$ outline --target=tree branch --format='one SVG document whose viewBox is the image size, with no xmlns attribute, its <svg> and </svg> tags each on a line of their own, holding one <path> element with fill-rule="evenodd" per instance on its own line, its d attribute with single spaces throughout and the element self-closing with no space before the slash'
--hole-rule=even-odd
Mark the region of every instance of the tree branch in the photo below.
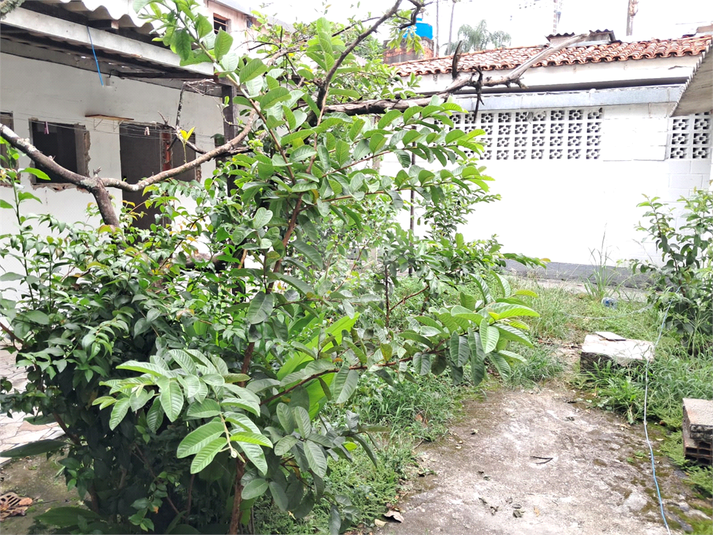
<svg viewBox="0 0 713 535">
<path fill-rule="evenodd" d="M 443 98 L 447 98 L 464 87 L 476 87 L 479 83 L 483 87 L 492 87 L 503 85 L 519 84 L 519 80 L 525 72 L 535 64 L 562 49 L 587 39 L 591 34 L 587 33 L 573 37 L 554 46 L 547 47 L 526 61 L 507 75 L 496 77 L 489 77 L 481 81 L 481 73 L 477 71 L 464 76 L 459 76 L 443 91 L 436 94 Z M 390 110 L 405 110 L 412 106 L 424 106 L 429 105 L 432 97 L 418 97 L 407 99 L 379 99 L 336 104 L 325 106 L 324 112 L 340 112 L 349 115 L 380 114 Z"/>
<path fill-rule="evenodd" d="M 326 75 L 319 91 L 317 100 L 320 110 L 325 108 L 328 89 L 335 74 L 348 55 L 365 39 L 374 32 L 385 22 L 397 13 L 402 0 L 396 0 L 395 4 L 385 13 L 366 31 L 358 35 L 344 50 Z"/>
<path fill-rule="evenodd" d="M 514 83 L 519 84 L 519 80 L 529 68 L 553 54 L 572 45 L 585 40 L 590 37 L 590 33 L 575 36 L 556 45 L 547 47 L 527 60 L 507 75 L 496 77 L 488 77 L 482 83 L 483 86 L 492 87 L 499 85 L 509 85 Z M 474 77 L 477 73 L 473 73 L 464 77 L 459 76 L 444 92 L 450 94 L 464 87 L 475 83 Z"/>
</svg>

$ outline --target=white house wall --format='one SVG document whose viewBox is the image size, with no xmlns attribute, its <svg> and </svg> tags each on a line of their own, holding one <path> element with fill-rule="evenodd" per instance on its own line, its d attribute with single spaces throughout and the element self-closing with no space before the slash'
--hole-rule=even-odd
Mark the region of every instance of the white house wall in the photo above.
<svg viewBox="0 0 713 535">
<path fill-rule="evenodd" d="M 557 263 L 587 265 L 593 264 L 592 254 L 605 253 L 610 266 L 622 260 L 647 258 L 655 254 L 652 244 L 641 244 L 644 234 L 635 230 L 645 211 L 636 205 L 645 200 L 643 195 L 673 202 L 697 189 L 708 188 L 711 175 L 710 149 L 706 159 L 669 159 L 671 102 L 651 104 L 645 103 L 602 107 L 602 113 L 598 159 L 548 159 L 547 154 L 542 160 L 528 159 L 492 159 L 481 162 L 488 168 L 484 173 L 496 179 L 491 184 L 491 191 L 501 195 L 502 201 L 480 205 L 461 230 L 467 239 L 484 239 L 496 233 L 506 251 L 547 258 Z"/>
<path fill-rule="evenodd" d="M 85 126 L 90 138 L 89 161 L 88 165 L 90 172 L 101 169 L 100 175 L 104 177 L 121 177 L 118 120 L 89 118 L 87 114 L 128 118 L 137 123 L 163 122 L 160 114 L 175 122 L 179 94 L 178 90 L 141 82 L 104 76 L 105 87 L 100 85 L 97 73 L 55 64 L 3 54 L 0 64 L 0 112 L 13 114 L 14 129 L 21 137 L 30 138 L 30 118 L 52 123 L 77 124 Z M 23 177 L 23 184 L 43 201 L 42 207 L 26 204 L 28 210 L 50 213 L 65 221 L 86 220 L 86 206 L 93 201 L 93 197 L 70 186 L 33 185 L 28 177 Z M 181 125 L 187 130 L 195 126 L 197 144 L 209 148 L 213 146 L 212 134 L 222 133 L 222 119 L 218 99 L 189 92 L 184 92 Z M 0 212 L 3 233 L 14 225 L 7 209 Z M 203 164 L 202 175 L 208 176 L 214 170 L 214 164 Z M 11 192 L 8 188 L 0 188 L 0 198 L 10 200 Z M 113 189 L 112 194 L 118 203 L 122 199 L 121 191 Z M 20 163 L 22 167 L 31 165 L 24 157 Z"/>
</svg>

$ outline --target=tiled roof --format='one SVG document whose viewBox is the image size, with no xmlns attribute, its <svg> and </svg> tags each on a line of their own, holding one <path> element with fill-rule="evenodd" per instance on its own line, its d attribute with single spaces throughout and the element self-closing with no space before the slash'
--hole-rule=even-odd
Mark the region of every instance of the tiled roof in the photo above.
<svg viewBox="0 0 713 535">
<path fill-rule="evenodd" d="M 537 63 L 532 67 L 570 65 L 684 56 L 696 56 L 702 53 L 711 42 L 712 35 L 633 42 L 625 42 L 617 41 L 609 43 L 573 46 L 561 50 L 547 57 L 542 61 Z M 515 68 L 544 49 L 544 45 L 538 46 L 496 49 L 462 54 L 458 63 L 458 71 L 471 72 L 478 67 L 484 71 L 495 70 L 507 70 Z M 422 75 L 428 74 L 451 73 L 452 56 L 438 58 L 412 61 L 394 64 L 398 74 L 405 76 L 412 74 Z"/>
</svg>

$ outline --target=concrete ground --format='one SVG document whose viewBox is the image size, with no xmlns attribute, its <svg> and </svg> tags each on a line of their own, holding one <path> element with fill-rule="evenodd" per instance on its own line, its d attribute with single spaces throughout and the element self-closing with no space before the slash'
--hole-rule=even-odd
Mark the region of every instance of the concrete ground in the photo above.
<svg viewBox="0 0 713 535">
<path fill-rule="evenodd" d="M 62 431 L 56 424 L 42 425 L 33 425 L 23 419 L 29 415 L 22 413 L 13 413 L 11 417 L 4 413 L 0 417 L 0 452 L 43 439 L 52 439 L 63 435 Z M 24 369 L 15 367 L 15 357 L 4 349 L 0 349 L 0 377 L 5 377 L 13 384 L 13 389 L 22 390 L 27 382 Z M 8 458 L 0 456 L 0 465 L 8 461 Z"/>
<path fill-rule="evenodd" d="M 399 506 L 404 519 L 403 524 L 389 523 L 380 530 L 383 534 L 394 535 L 446 534 L 461 535 L 663 535 L 667 533 L 659 513 L 642 425 L 631 426 L 615 415 L 594 408 L 577 392 L 563 385 L 549 385 L 545 388 L 530 390 L 509 390 L 504 388 L 488 393 L 485 399 L 465 402 L 465 417 L 453 426 L 445 440 L 419 447 L 419 473 L 408 482 L 407 497 Z M 665 457 L 656 457 L 657 471 L 665 502 L 666 512 L 674 533 L 692 532 L 691 525 L 703 526 L 701 533 L 713 533 L 713 522 L 701 509 L 709 511 L 710 504 L 698 499 Z"/>
</svg>

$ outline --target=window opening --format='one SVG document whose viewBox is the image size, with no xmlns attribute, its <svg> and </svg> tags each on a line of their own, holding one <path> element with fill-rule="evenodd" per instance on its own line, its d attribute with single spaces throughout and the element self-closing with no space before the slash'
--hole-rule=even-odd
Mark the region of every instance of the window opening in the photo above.
<svg viewBox="0 0 713 535">
<path fill-rule="evenodd" d="M 88 132 L 84 126 L 76 124 L 72 125 L 35 120 L 30 120 L 30 132 L 33 145 L 44 154 L 53 158 L 56 163 L 69 170 L 84 176 L 88 176 L 88 157 L 89 141 Z M 65 179 L 48 169 L 43 168 L 49 177 L 51 183 L 70 183 Z M 47 181 L 37 179 L 38 185 Z"/>
<path fill-rule="evenodd" d="M 213 24 L 215 33 L 217 33 L 221 30 L 226 31 L 224 32 L 229 32 L 229 19 L 213 13 Z"/>
<path fill-rule="evenodd" d="M 0 112 L 0 124 L 8 127 L 14 130 L 13 113 Z M 8 159 L 7 145 L 3 144 L 0 147 L 0 165 L 7 167 L 10 163 Z M 12 162 L 14 167 L 18 162 Z"/>
</svg>

